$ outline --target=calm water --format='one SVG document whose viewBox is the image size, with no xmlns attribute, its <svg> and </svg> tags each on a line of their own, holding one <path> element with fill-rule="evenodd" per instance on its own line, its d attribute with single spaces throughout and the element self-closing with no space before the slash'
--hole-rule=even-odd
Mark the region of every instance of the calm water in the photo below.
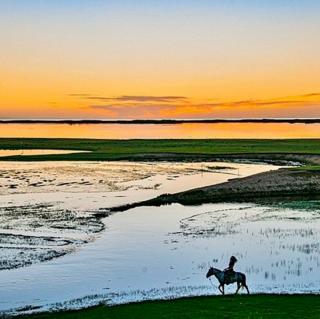
<svg viewBox="0 0 320 319">
<path fill-rule="evenodd" d="M 50 124 L 0 124 L 0 137 L 37 137 L 60 138 L 95 138 L 108 139 L 157 138 L 257 138 L 320 138 L 320 124 L 259 123 L 215 123 L 211 124 L 190 124 L 168 125 L 153 125 L 155 124 L 142 125 L 104 124 L 86 125 Z"/>
<path fill-rule="evenodd" d="M 65 154 L 80 153 L 83 151 L 65 150 L 52 150 L 48 149 L 34 150 L 31 149 L 27 150 L 22 150 L 24 149 L 18 150 L 4 150 L 0 149 L 0 157 L 12 156 L 19 155 L 23 156 L 24 155 L 41 155 L 60 154 Z"/>
<path fill-rule="evenodd" d="M 99 302 L 118 303 L 148 299 L 154 299 L 207 294 L 218 294 L 217 283 L 213 277 L 213 285 L 204 277 L 210 265 L 221 269 L 227 266 L 230 255 L 236 255 L 239 260 L 236 269 L 246 273 L 248 285 L 252 293 L 294 293 L 319 292 L 320 282 L 319 276 L 320 264 L 319 251 L 320 229 L 320 212 L 312 212 L 256 206 L 252 204 L 211 204 L 194 207 L 190 206 L 173 205 L 160 207 L 142 207 L 114 215 L 104 220 L 107 228 L 97 240 L 78 252 L 47 263 L 1 273 L 1 308 L 5 309 L 9 306 L 42 305 L 46 308 L 75 308 L 95 304 Z M 227 293 L 234 293 L 235 285 L 227 286 Z"/>
</svg>

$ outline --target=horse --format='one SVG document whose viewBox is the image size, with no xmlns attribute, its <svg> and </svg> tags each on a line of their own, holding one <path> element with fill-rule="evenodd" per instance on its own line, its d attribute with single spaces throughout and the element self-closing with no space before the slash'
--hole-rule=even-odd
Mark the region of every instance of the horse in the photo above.
<svg viewBox="0 0 320 319">
<path fill-rule="evenodd" d="M 216 277 L 220 284 L 218 288 L 220 292 L 224 295 L 224 285 L 228 285 L 236 282 L 237 284 L 237 289 L 235 293 L 236 294 L 238 293 L 240 288 L 245 288 L 248 294 L 250 294 L 248 287 L 246 283 L 246 275 L 240 272 L 234 272 L 231 274 L 226 275 L 225 271 L 222 271 L 218 269 L 211 267 L 210 267 L 206 275 L 206 279 L 212 276 L 213 275 Z"/>
</svg>

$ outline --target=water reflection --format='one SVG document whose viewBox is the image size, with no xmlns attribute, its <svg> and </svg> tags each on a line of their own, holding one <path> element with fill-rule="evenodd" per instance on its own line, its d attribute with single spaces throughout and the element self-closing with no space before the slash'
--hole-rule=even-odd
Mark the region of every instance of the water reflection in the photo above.
<svg viewBox="0 0 320 319">
<path fill-rule="evenodd" d="M 23 287 L 23 295 L 28 294 L 30 302 L 38 296 L 37 292 L 41 291 L 42 300 L 33 302 L 37 305 L 46 305 L 45 308 L 74 308 L 96 304 L 101 301 L 112 303 L 120 303 L 138 300 L 219 293 L 204 276 L 210 265 L 221 269 L 226 266 L 231 255 L 236 255 L 239 261 L 236 270 L 246 273 L 249 288 L 252 292 L 283 293 L 319 292 L 320 280 L 318 275 L 320 268 L 319 250 L 320 234 L 320 216 L 319 212 L 267 207 L 250 204 L 210 204 L 196 207 L 176 205 L 160 207 L 142 207 L 113 215 L 104 220 L 107 229 L 98 240 L 79 252 L 51 262 L 7 273 L 1 284 L 6 287 L 6 295 L 0 296 L 4 300 L 21 300 L 19 289 Z M 227 286 L 227 293 L 234 293 L 235 286 Z"/>
<path fill-rule="evenodd" d="M 97 124 L 93 125 L 85 124 L 79 125 L 57 124 L 0 124 L 0 137 L 37 137 L 60 138 L 83 138 L 116 139 L 149 138 L 153 139 L 160 138 L 320 138 L 320 124 L 311 124 L 267 123 L 197 123 L 195 124 L 163 125 L 157 125 L 153 124 L 143 125 L 103 124 Z"/>
<path fill-rule="evenodd" d="M 85 152 L 87 151 L 62 150 L 44 149 L 39 150 L 25 149 L 27 150 L 22 149 L 14 150 L 6 150 L 0 149 L 0 157 L 13 156 L 20 155 L 18 156 L 35 155 L 48 155 L 57 154 L 55 155 L 64 154 L 68 154 Z"/>
<path fill-rule="evenodd" d="M 268 285 L 275 280 L 274 289 L 280 286 L 287 292 L 292 292 L 290 286 L 297 283 L 307 286 L 313 284 L 312 280 L 319 269 L 319 260 L 320 216 L 319 212 L 314 212 L 285 209 L 270 208 L 257 206 L 245 206 L 241 205 L 237 207 L 227 207 L 223 209 L 213 209 L 180 220 L 180 231 L 172 235 L 182 238 L 187 238 L 191 236 L 193 240 L 205 239 L 207 243 L 211 241 L 215 248 L 215 264 L 219 265 L 228 250 L 230 255 L 235 254 L 240 257 L 245 265 L 245 270 L 253 284 Z M 302 281 L 296 277 L 303 277 Z"/>
</svg>

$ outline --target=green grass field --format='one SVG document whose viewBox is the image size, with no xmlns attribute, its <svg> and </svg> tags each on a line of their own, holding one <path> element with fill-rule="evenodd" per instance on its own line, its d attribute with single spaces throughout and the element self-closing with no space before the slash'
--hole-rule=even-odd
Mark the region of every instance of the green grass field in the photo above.
<svg viewBox="0 0 320 319">
<path fill-rule="evenodd" d="M 59 155 L 21 156 L 15 156 L 7 157 L 6 160 L 27 160 L 32 161 L 55 160 L 114 160 L 129 159 L 136 155 L 153 154 L 178 154 L 183 155 L 187 154 L 194 155 L 217 155 L 221 154 L 225 155 L 236 154 L 262 154 L 266 153 L 271 154 L 279 153 L 290 154 L 320 154 L 320 139 L 298 139 L 276 140 L 250 140 L 246 139 L 232 140 L 228 139 L 192 140 L 179 140 L 175 139 L 169 140 L 109 140 L 87 139 L 30 139 L 2 138 L 0 141 L 0 149 L 62 149 L 91 151 L 90 153 Z"/>
<path fill-rule="evenodd" d="M 254 318 L 265 319 L 263 318 L 273 319 L 282 318 L 287 319 L 320 318 L 320 296 L 312 295 L 243 295 L 235 296 L 232 295 L 228 296 L 202 297 L 180 299 L 167 301 L 156 301 L 130 304 L 111 307 L 101 306 L 78 311 L 49 313 L 22 317 L 27 319 L 73 319 L 77 318 L 86 319 L 173 319 L 181 319 L 220 318 L 245 319 Z"/>
</svg>

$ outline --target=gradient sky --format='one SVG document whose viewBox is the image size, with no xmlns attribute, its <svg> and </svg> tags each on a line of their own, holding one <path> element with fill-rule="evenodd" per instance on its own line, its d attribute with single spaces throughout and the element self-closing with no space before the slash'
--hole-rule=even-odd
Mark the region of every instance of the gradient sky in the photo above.
<svg viewBox="0 0 320 319">
<path fill-rule="evenodd" d="M 202 0 L 161 1 L 145 0 L 126 1 L 100 0 L 0 0 L 0 118 L 169 118 L 254 117 L 320 117 L 320 1 L 296 0 L 241 0 L 206 1 Z"/>
</svg>

